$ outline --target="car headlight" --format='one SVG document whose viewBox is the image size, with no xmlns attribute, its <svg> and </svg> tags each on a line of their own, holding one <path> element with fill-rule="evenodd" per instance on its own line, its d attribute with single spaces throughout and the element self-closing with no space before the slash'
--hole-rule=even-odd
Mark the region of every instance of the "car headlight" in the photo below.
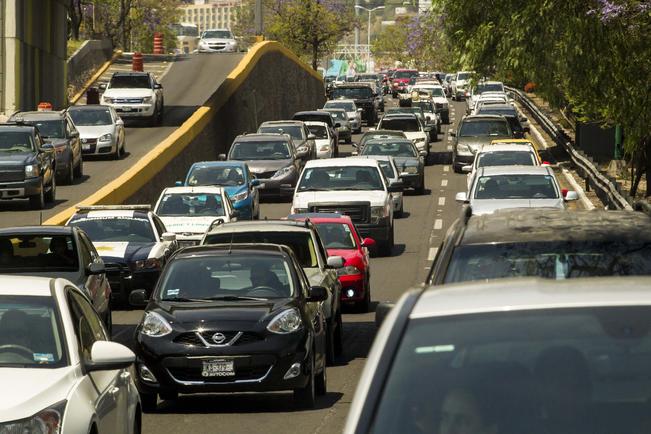
<svg viewBox="0 0 651 434">
<path fill-rule="evenodd" d="M 372 206 L 371 209 L 371 218 L 376 220 L 382 218 L 388 217 L 389 215 L 388 207 L 384 206 Z"/>
<path fill-rule="evenodd" d="M 143 104 L 147 104 L 151 103 L 152 99 L 152 97 L 143 97 L 142 102 Z"/>
<path fill-rule="evenodd" d="M 409 166 L 404 168 L 404 171 L 409 174 L 414 174 L 418 173 L 418 168 L 414 166 Z"/>
<path fill-rule="evenodd" d="M 37 177 L 40 175 L 40 170 L 39 166 L 34 164 L 35 165 L 26 165 L 25 168 L 25 176 L 26 178 Z"/>
<path fill-rule="evenodd" d="M 159 258 L 147 258 L 149 259 L 135 261 L 135 270 L 150 269 L 157 269 L 161 268 L 161 262 Z"/>
<path fill-rule="evenodd" d="M 337 276 L 354 275 L 361 274 L 361 272 L 357 267 L 350 265 L 337 269 Z"/>
<path fill-rule="evenodd" d="M 457 152 L 468 153 L 472 152 L 469 146 L 465 144 L 457 144 Z"/>
<path fill-rule="evenodd" d="M 150 312 L 146 313 L 142 323 L 141 333 L 151 337 L 161 337 L 170 334 L 173 330 L 171 326 L 165 318 L 161 315 L 155 312 Z"/>
<path fill-rule="evenodd" d="M 273 333 L 280 334 L 287 334 L 295 332 L 301 329 L 303 325 L 302 322 L 301 317 L 297 309 L 293 308 L 284 311 L 274 317 L 267 326 L 267 330 Z"/>
<path fill-rule="evenodd" d="M 293 167 L 294 166 L 288 166 L 290 167 L 286 167 L 279 170 L 271 177 L 273 178 L 279 178 L 287 175 L 292 171 Z"/>
<path fill-rule="evenodd" d="M 47 408 L 28 418 L 16 421 L 0 423 L 0 434 L 24 433 L 45 434 L 56 434 L 60 433 L 63 415 L 67 402 L 65 400 Z"/>
<path fill-rule="evenodd" d="M 232 201 L 236 202 L 238 201 L 245 200 L 248 196 L 249 193 L 248 190 L 244 190 L 244 191 L 234 195 L 231 197 Z"/>
<path fill-rule="evenodd" d="M 109 132 L 109 134 L 105 134 L 99 137 L 98 141 L 103 142 L 108 142 L 112 140 L 112 136 Z"/>
<path fill-rule="evenodd" d="M 114 99 L 110 97 L 106 96 L 103 96 L 103 98 L 104 102 L 108 103 L 110 103 L 108 104 L 113 103 Z"/>
</svg>

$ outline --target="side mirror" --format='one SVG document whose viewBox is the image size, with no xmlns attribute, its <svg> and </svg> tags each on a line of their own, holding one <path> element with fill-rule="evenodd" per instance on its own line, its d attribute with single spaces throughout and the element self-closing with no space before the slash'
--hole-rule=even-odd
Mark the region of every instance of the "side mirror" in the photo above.
<svg viewBox="0 0 651 434">
<path fill-rule="evenodd" d="M 116 121 L 116 125 L 119 126 L 124 126 L 124 120 L 120 118 L 119 117 Z"/>
<path fill-rule="evenodd" d="M 175 186 L 183 186 L 183 182 L 181 181 L 176 181 L 175 184 Z"/>
<path fill-rule="evenodd" d="M 164 242 L 172 242 L 176 241 L 176 234 L 171 232 L 166 232 L 162 234 L 161 239 Z"/>
<path fill-rule="evenodd" d="M 47 150 L 52 150 L 54 149 L 54 145 L 50 142 L 44 142 L 42 146 L 42 149 Z"/>
<path fill-rule="evenodd" d="M 335 129 L 336 128 L 340 128 L 342 126 L 340 122 L 338 122 L 334 124 Z"/>
<path fill-rule="evenodd" d="M 96 341 L 91 348 L 90 361 L 85 363 L 86 370 L 90 372 L 95 371 L 103 371 L 125 369 L 130 367 L 135 361 L 135 355 L 130 349 L 123 345 L 115 342 L 107 341 Z"/>
<path fill-rule="evenodd" d="M 310 289 L 310 295 L 308 299 L 308 301 L 313 302 L 318 302 L 327 300 L 328 296 L 328 292 L 326 288 L 322 286 L 312 286 Z"/>
<path fill-rule="evenodd" d="M 339 256 L 331 256 L 327 258 L 327 264 L 328 268 L 332 268 L 336 269 L 341 268 L 344 266 L 344 261 L 343 257 Z"/>
<path fill-rule="evenodd" d="M 362 239 L 362 243 L 361 245 L 362 247 L 371 248 L 377 244 L 373 238 L 367 238 L 369 237 Z"/>
<path fill-rule="evenodd" d="M 355 148 L 352 152 L 351 150 L 351 156 L 358 156 L 359 154 L 359 153 Z"/>
<path fill-rule="evenodd" d="M 459 192 L 455 194 L 455 199 L 457 202 L 461 202 L 463 203 L 467 202 L 468 198 L 468 196 L 466 192 Z"/>
<path fill-rule="evenodd" d="M 396 304 L 392 302 L 382 302 L 377 305 L 376 310 L 375 323 L 377 327 L 380 327 L 383 322 L 391 310 Z"/>
<path fill-rule="evenodd" d="M 98 86 L 99 90 L 105 90 L 107 89 L 107 85 L 106 83 L 102 83 Z"/>
<path fill-rule="evenodd" d="M 309 140 L 315 140 L 316 138 L 317 137 L 313 134 L 309 134 L 307 138 Z"/>
<path fill-rule="evenodd" d="M 357 111 L 358 112 L 362 113 L 364 110 L 363 108 L 358 108 Z"/>
<path fill-rule="evenodd" d="M 158 83 L 156 83 L 153 88 L 156 89 L 163 89 L 163 88 L 162 84 Z"/>
<path fill-rule="evenodd" d="M 260 180 L 258 179 L 252 179 L 250 183 L 250 186 L 253 187 L 259 187 L 260 185 Z"/>
<path fill-rule="evenodd" d="M 462 172 L 468 173 L 472 172 L 472 165 L 464 165 L 466 166 L 462 166 L 461 171 L 462 169 Z"/>
<path fill-rule="evenodd" d="M 574 201 L 579 199 L 579 196 L 577 192 L 575 191 L 566 191 L 566 194 L 565 192 L 564 196 L 565 201 Z"/>
<path fill-rule="evenodd" d="M 423 157 L 426 157 L 427 155 L 427 151 L 425 150 L 421 150 L 420 152 L 419 150 L 419 155 Z"/>
<path fill-rule="evenodd" d="M 219 154 L 218 156 L 218 160 L 223 161 L 227 160 L 226 159 L 226 154 Z"/>
<path fill-rule="evenodd" d="M 75 130 L 71 132 L 70 131 L 69 138 L 78 138 L 80 137 L 80 133 L 76 130 Z"/>
<path fill-rule="evenodd" d="M 395 181 L 391 183 L 390 183 L 388 187 L 388 192 L 403 192 L 404 190 L 404 183 L 401 181 Z"/>
<path fill-rule="evenodd" d="M 142 289 L 137 289 L 132 291 L 129 295 L 129 304 L 136 307 L 145 307 L 148 303 L 149 299 L 147 295 L 146 290 Z"/>
<path fill-rule="evenodd" d="M 105 265 L 102 263 L 91 263 L 88 267 L 86 271 L 88 275 L 97 275 L 105 273 Z"/>
<path fill-rule="evenodd" d="M 240 215 L 240 211 L 235 209 L 234 208 L 231 212 L 231 213 L 230 217 L 235 219 L 239 217 Z"/>
</svg>

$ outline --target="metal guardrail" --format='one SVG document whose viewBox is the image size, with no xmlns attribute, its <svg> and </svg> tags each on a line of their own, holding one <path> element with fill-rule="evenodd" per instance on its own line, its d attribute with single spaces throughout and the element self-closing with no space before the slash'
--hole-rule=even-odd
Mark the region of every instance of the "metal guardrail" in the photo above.
<svg viewBox="0 0 651 434">
<path fill-rule="evenodd" d="M 538 124 L 550 135 L 554 142 L 563 148 L 570 157 L 572 163 L 577 171 L 586 181 L 586 190 L 593 189 L 602 202 L 606 204 L 608 209 L 620 209 L 633 210 L 632 205 L 633 201 L 628 194 L 622 191 L 621 185 L 612 177 L 599 169 L 592 159 L 582 151 L 575 148 L 572 142 L 562 129 L 555 125 L 524 93 L 517 89 L 509 87 L 505 88 L 514 94 L 519 103 L 527 109 L 535 119 Z"/>
</svg>

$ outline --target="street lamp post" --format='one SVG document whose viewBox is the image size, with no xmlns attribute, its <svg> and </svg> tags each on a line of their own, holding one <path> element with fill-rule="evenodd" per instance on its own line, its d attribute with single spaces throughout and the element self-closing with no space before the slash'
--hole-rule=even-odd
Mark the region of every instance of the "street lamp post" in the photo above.
<svg viewBox="0 0 651 434">
<path fill-rule="evenodd" d="M 370 9 L 364 7 L 360 5 L 356 4 L 355 7 L 356 9 L 360 9 L 368 12 L 368 16 L 367 39 L 367 48 L 368 52 L 367 57 L 367 71 L 370 66 L 370 60 L 371 56 L 370 51 L 371 29 L 371 15 L 373 11 L 381 10 L 385 8 L 385 6 L 378 6 L 374 8 Z"/>
</svg>

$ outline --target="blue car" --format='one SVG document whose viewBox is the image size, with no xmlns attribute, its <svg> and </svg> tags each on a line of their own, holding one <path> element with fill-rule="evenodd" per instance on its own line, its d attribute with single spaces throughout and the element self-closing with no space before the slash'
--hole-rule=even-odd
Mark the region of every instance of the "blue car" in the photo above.
<svg viewBox="0 0 651 434">
<path fill-rule="evenodd" d="M 235 210 L 239 211 L 238 219 L 243 220 L 247 219 L 251 220 L 259 218 L 259 194 L 258 187 L 261 182 L 252 175 L 246 163 L 238 161 L 210 161 L 208 162 L 198 162 L 193 164 L 189 170 L 183 183 L 178 180 L 177 185 L 192 186 L 214 185 L 224 188 L 232 202 Z"/>
</svg>

